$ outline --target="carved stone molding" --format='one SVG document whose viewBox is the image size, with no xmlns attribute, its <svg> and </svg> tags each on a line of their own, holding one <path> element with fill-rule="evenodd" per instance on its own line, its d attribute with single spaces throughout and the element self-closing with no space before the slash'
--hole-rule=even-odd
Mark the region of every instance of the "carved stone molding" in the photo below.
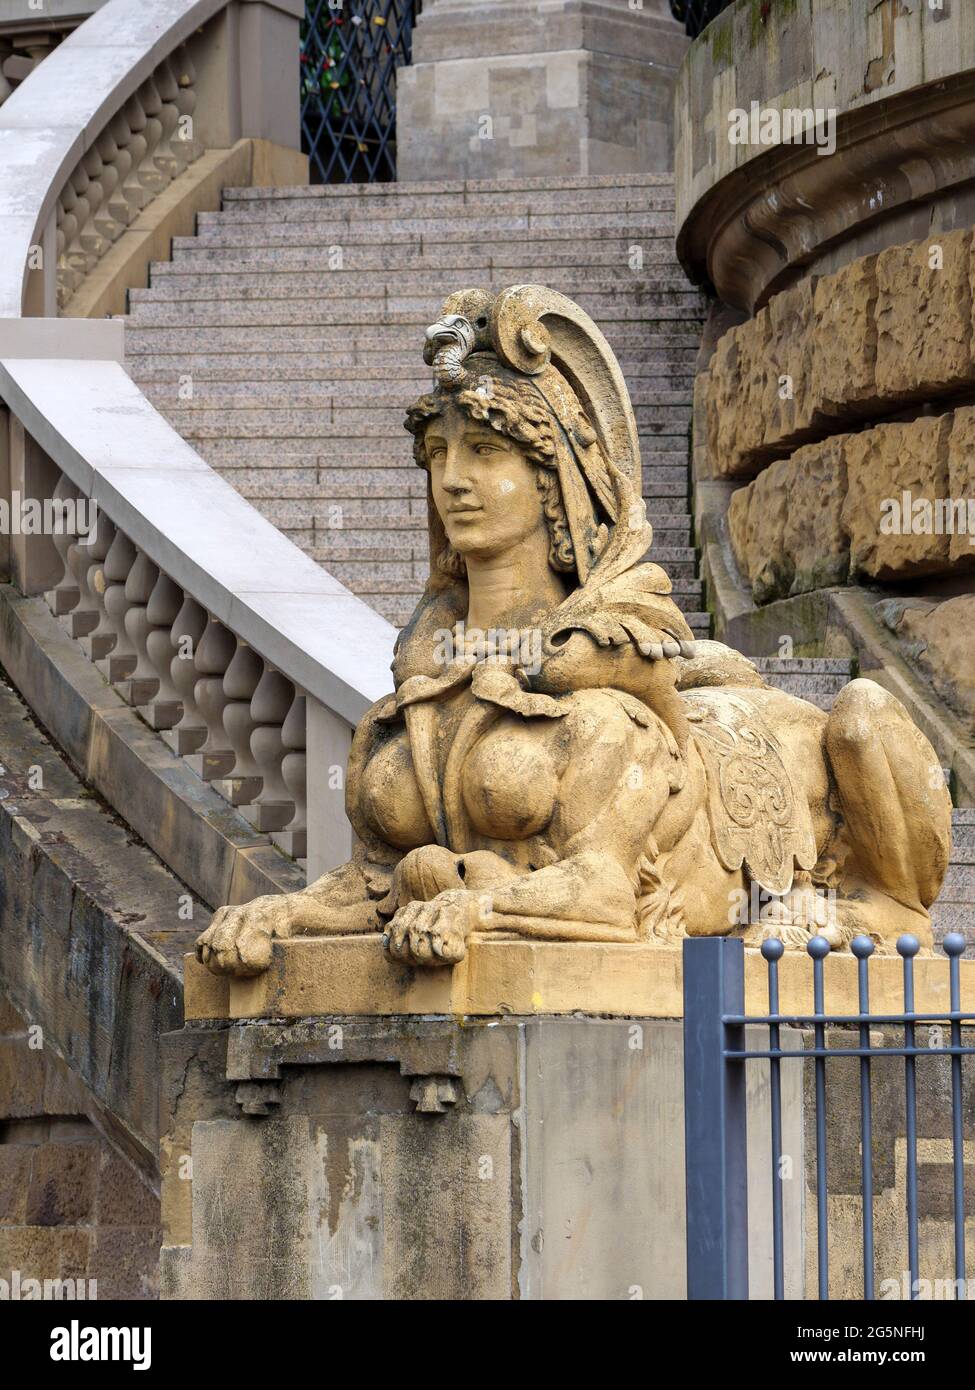
<svg viewBox="0 0 975 1390">
<path fill-rule="evenodd" d="M 678 231 L 677 252 L 692 279 L 710 282 L 721 300 L 752 313 L 807 272 L 828 273 L 858 256 L 934 228 L 942 232 L 972 224 L 975 205 L 975 73 L 970 72 L 840 116 L 837 121 L 837 147 L 835 155 L 819 155 L 814 145 L 776 146 L 713 185 L 689 211 Z M 922 216 L 924 227 L 913 229 L 912 214 Z"/>
</svg>

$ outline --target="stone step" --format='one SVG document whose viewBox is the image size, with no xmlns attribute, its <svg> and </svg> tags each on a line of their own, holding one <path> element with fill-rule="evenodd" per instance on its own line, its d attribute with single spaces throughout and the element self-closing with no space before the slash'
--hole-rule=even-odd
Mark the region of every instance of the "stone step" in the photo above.
<svg viewBox="0 0 975 1390">
<path fill-rule="evenodd" d="M 334 325 L 410 326 L 422 333 L 440 310 L 440 297 L 378 296 L 362 299 L 316 296 L 251 300 L 238 296 L 226 299 L 218 297 L 185 301 L 164 291 L 135 291 L 131 309 L 134 327 L 177 325 L 254 327 L 295 325 L 300 327 Z M 574 300 L 612 335 L 614 323 L 698 322 L 701 317 L 689 300 L 693 297 L 676 293 L 647 291 L 638 303 L 630 295 L 611 293 L 599 294 L 577 293 Z"/>
<path fill-rule="evenodd" d="M 291 198 L 255 199 L 244 202 L 226 202 L 223 209 L 205 214 L 209 225 L 223 225 L 243 222 L 287 222 L 311 220 L 381 223 L 393 223 L 451 218 L 455 222 L 487 223 L 496 218 L 525 218 L 531 222 L 551 216 L 646 218 L 673 225 L 676 201 L 671 190 L 649 198 L 643 192 L 603 190 L 570 198 L 541 191 L 528 197 L 515 193 L 501 193 L 470 199 L 458 194 L 434 200 L 409 194 L 358 204 L 351 200 Z"/>
<path fill-rule="evenodd" d="M 165 413 L 171 424 L 187 439 L 203 439 L 209 437 L 288 439 L 305 438 L 335 439 L 350 435 L 357 438 L 371 437 L 402 438 L 404 407 L 385 409 L 366 406 L 334 406 L 325 419 L 326 412 L 320 409 L 273 409 L 225 410 L 209 408 L 192 409 L 181 403 L 178 408 L 167 409 Z M 690 416 L 689 407 L 637 407 L 635 411 L 638 429 L 647 436 L 681 437 L 686 433 Z"/>
<path fill-rule="evenodd" d="M 949 866 L 939 898 L 942 902 L 968 902 L 975 914 L 975 864 L 959 862 L 953 859 Z"/>
<path fill-rule="evenodd" d="M 211 234 L 248 227 L 278 230 L 286 226 L 313 227 L 318 235 L 327 236 L 340 245 L 343 236 L 358 239 L 360 230 L 366 234 L 365 241 L 374 243 L 384 233 L 391 244 L 414 235 L 455 239 L 466 230 L 476 229 L 476 235 L 484 241 L 498 233 L 568 233 L 576 236 L 609 232 L 617 235 L 646 234 L 653 231 L 673 237 L 674 217 L 672 210 L 658 211 L 642 207 L 617 212 L 610 209 L 534 211 L 525 203 L 513 211 L 480 211 L 472 205 L 458 208 L 448 216 L 428 206 L 414 212 L 361 216 L 354 211 L 346 215 L 330 202 L 321 203 L 285 204 L 272 212 L 251 211 L 246 204 L 232 210 L 197 213 L 197 234 L 205 239 Z"/>
<path fill-rule="evenodd" d="M 749 658 L 762 673 L 775 674 L 806 673 L 820 675 L 825 674 L 842 675 L 846 681 L 850 678 L 851 666 L 850 659 L 840 658 L 822 658 L 796 657 L 788 658 L 763 656 Z"/>
<path fill-rule="evenodd" d="M 975 865 L 975 826 L 957 825 L 953 825 L 952 839 L 952 849 L 951 862 L 956 864 Z"/>
<path fill-rule="evenodd" d="M 955 807 L 952 814 L 953 818 L 953 823 L 955 827 L 969 826 L 975 826 L 975 807 Z"/>
<path fill-rule="evenodd" d="M 244 302 L 301 298 L 342 304 L 352 300 L 366 307 L 426 308 L 433 314 L 443 300 L 443 276 L 437 273 L 403 274 L 388 279 L 376 274 L 332 279 L 315 271 L 242 271 L 233 273 L 198 273 L 155 277 L 150 288 L 134 288 L 129 291 L 130 308 L 159 303 L 192 303 L 213 301 Z M 564 271 L 553 274 L 546 282 L 556 292 L 632 298 L 639 306 L 686 305 L 696 313 L 701 305 L 700 294 L 689 285 L 685 277 L 669 268 L 632 272 L 622 265 L 585 276 Z M 492 273 L 476 276 L 477 285 L 496 294 L 512 283 L 511 274 L 499 278 Z"/>
<path fill-rule="evenodd" d="M 935 940 L 939 943 L 947 932 L 959 932 L 964 935 L 969 943 L 968 957 L 972 956 L 972 948 L 975 944 L 975 907 L 970 903 L 961 903 L 938 899 L 930 908 Z"/>
<path fill-rule="evenodd" d="M 519 239 L 487 245 L 463 243 L 440 244 L 417 240 L 414 246 L 344 245 L 340 268 L 336 266 L 334 250 L 326 246 L 282 244 L 274 247 L 224 246 L 221 234 L 205 238 L 179 237 L 173 239 L 173 261 L 151 263 L 151 282 L 199 273 L 236 274 L 259 270 L 316 272 L 339 284 L 349 277 L 374 275 L 378 272 L 432 274 L 445 278 L 468 277 L 477 284 L 481 277 L 510 277 L 509 284 L 538 278 L 570 268 L 584 272 L 592 267 L 617 267 L 635 273 L 631 264 L 634 246 L 631 238 L 593 238 L 585 241 L 539 240 L 529 243 Z M 676 272 L 679 268 L 670 237 L 657 236 L 637 241 L 645 269 L 659 266 Z"/>
<path fill-rule="evenodd" d="M 348 407 L 404 411 L 416 396 L 431 389 L 429 377 L 408 387 L 386 388 L 375 381 L 331 382 L 328 378 L 302 383 L 268 383 L 258 380 L 242 384 L 198 381 L 191 373 L 183 373 L 183 381 L 169 384 L 146 383 L 144 392 L 158 409 L 219 409 L 245 411 L 260 409 L 288 409 Z M 644 382 L 637 382 L 631 391 L 631 402 L 635 408 L 681 407 L 690 408 L 692 401 L 688 392 L 651 386 Z M 187 389 L 192 383 L 192 396 L 187 399 Z"/>
<path fill-rule="evenodd" d="M 424 332 L 417 323 L 376 327 L 320 325 L 316 327 L 251 326 L 244 334 L 238 329 L 210 326 L 145 325 L 129 317 L 126 329 L 126 353 L 188 354 L 198 350 L 208 354 L 239 353 L 245 349 L 269 354 L 287 352 L 328 354 L 328 359 L 338 364 L 400 362 L 406 352 L 416 361 L 421 359 Z M 653 354 L 672 350 L 683 353 L 698 350 L 700 334 L 695 325 L 679 320 L 657 321 L 651 331 L 647 325 L 622 323 L 614 329 L 613 347 L 622 365 L 628 359 L 645 360 Z"/>
<path fill-rule="evenodd" d="M 622 227 L 609 228 L 598 226 L 537 229 L 533 227 L 494 228 L 488 232 L 476 225 L 468 226 L 452 223 L 422 231 L 404 231 L 398 227 L 374 226 L 364 219 L 356 223 L 343 221 L 335 227 L 308 221 L 287 224 L 229 221 L 198 236 L 174 238 L 174 251 L 178 254 L 187 248 L 202 256 L 211 251 L 315 248 L 334 252 L 338 246 L 344 255 L 360 250 L 371 253 L 378 249 L 405 259 L 416 256 L 432 257 L 474 254 L 482 260 L 520 248 L 577 256 L 587 247 L 622 251 L 628 255 L 631 246 L 642 247 L 646 256 L 654 246 L 673 256 L 673 226 L 653 226 L 635 219 Z"/>
<path fill-rule="evenodd" d="M 430 369 L 423 364 L 419 351 L 388 353 L 384 365 L 338 361 L 333 354 L 325 365 L 320 354 L 247 352 L 209 353 L 157 353 L 132 349 L 127 338 L 126 347 L 126 364 L 130 374 L 148 382 L 174 382 L 187 374 L 206 380 L 224 381 L 319 380 L 405 383 L 401 389 L 427 389 L 431 383 Z M 625 377 L 630 386 L 648 382 L 672 383 L 670 390 L 693 384 L 694 353 L 684 348 L 671 353 L 658 349 L 641 356 L 623 356 Z"/>
<path fill-rule="evenodd" d="M 653 208 L 673 211 L 675 196 L 672 183 L 627 186 L 623 183 L 612 183 L 580 189 L 534 188 L 469 189 L 457 184 L 434 195 L 418 191 L 412 183 L 393 183 L 382 197 L 336 195 L 335 186 L 318 183 L 301 188 L 248 189 L 249 197 L 237 197 L 234 189 L 225 189 L 223 212 L 228 213 L 264 214 L 269 218 L 276 218 L 282 208 L 326 208 L 330 213 L 367 218 L 395 217 L 408 207 L 426 213 L 432 209 L 460 217 L 474 217 L 496 210 L 508 211 L 514 207 L 523 207 L 530 211 L 587 210 L 594 208 Z"/>
<path fill-rule="evenodd" d="M 241 202 L 270 197 L 345 198 L 356 201 L 395 197 L 403 193 L 430 196 L 461 191 L 477 194 L 481 192 L 551 190 L 569 194 L 578 190 L 608 188 L 665 188 L 673 186 L 674 177 L 672 172 L 633 172 L 629 173 L 558 175 L 538 175 L 526 177 L 506 176 L 494 179 L 434 180 L 413 180 L 393 183 L 261 186 L 224 189 L 224 200 Z"/>
<path fill-rule="evenodd" d="M 412 454 L 412 439 L 404 429 L 379 445 L 371 438 L 348 436 L 321 440 L 318 448 L 307 439 L 290 448 L 287 441 L 269 446 L 266 439 L 238 439 L 219 437 L 201 441 L 202 456 L 214 467 L 288 468 L 292 467 L 341 469 L 345 467 L 416 467 Z M 675 438 L 673 450 L 662 447 L 667 441 L 643 436 L 640 440 L 642 458 L 646 467 L 680 458 L 679 448 L 682 442 Z M 687 504 L 677 507 L 662 499 L 663 510 L 687 512 Z"/>
<path fill-rule="evenodd" d="M 814 695 L 837 695 L 847 682 L 846 676 L 824 673 L 817 674 L 807 673 L 780 673 L 774 674 L 763 672 L 769 683 L 781 690 L 809 699 Z"/>
</svg>

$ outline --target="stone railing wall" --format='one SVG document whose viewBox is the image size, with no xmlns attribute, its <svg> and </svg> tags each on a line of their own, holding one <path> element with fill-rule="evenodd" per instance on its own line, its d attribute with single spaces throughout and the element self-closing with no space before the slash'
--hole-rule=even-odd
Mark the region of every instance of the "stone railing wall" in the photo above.
<svg viewBox="0 0 975 1390">
<path fill-rule="evenodd" d="M 46 534 L 10 534 L 0 561 L 21 594 L 46 596 L 58 620 L 115 690 L 194 772 L 255 828 L 316 874 L 347 858 L 352 845 L 341 782 L 352 729 L 372 702 L 387 693 L 394 629 L 295 547 L 215 473 L 159 416 L 122 369 L 122 323 L 52 317 L 100 263 L 132 219 L 170 188 L 202 149 L 227 148 L 242 137 L 297 143 L 297 83 L 283 97 L 275 86 L 283 60 L 297 45 L 298 0 L 173 0 L 160 12 L 129 0 L 112 0 L 68 38 L 0 110 L 0 129 L 18 132 L 0 147 L 0 224 L 7 235 L 0 285 L 0 392 L 4 405 L 4 490 L 12 506 L 23 498 L 78 518 L 80 505 L 95 505 L 91 543 L 82 543 L 80 523 Z M 140 824 L 140 832 L 167 862 L 167 842 Z M 305 767 L 322 768 L 309 799 Z M 119 810 L 109 777 L 100 789 Z"/>
<path fill-rule="evenodd" d="M 63 40 L 74 29 L 102 5 L 106 0 L 45 0 L 42 6 L 28 7 L 27 0 L 0 0 L 0 106 L 4 103 L 16 89 Z"/>
<path fill-rule="evenodd" d="M 165 58 L 125 104 L 74 167 L 57 200 L 57 302 L 63 312 L 80 285 L 134 218 L 204 151 L 193 135 L 193 113 L 196 105 L 195 68 L 185 46 Z"/>
</svg>

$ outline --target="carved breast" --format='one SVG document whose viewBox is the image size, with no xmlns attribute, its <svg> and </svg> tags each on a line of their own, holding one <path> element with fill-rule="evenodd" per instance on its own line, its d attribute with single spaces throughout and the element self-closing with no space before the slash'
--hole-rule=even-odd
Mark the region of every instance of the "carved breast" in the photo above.
<svg viewBox="0 0 975 1390">
<path fill-rule="evenodd" d="M 368 761 L 363 772 L 360 795 L 362 811 L 367 821 L 379 836 L 395 847 L 406 850 L 434 842 L 435 836 L 426 813 L 415 772 L 408 736 L 404 731 L 384 743 Z"/>
<path fill-rule="evenodd" d="M 544 740 L 527 734 L 521 720 L 505 720 L 481 738 L 469 754 L 461 771 L 461 789 L 464 807 L 475 835 L 502 841 L 523 841 L 544 831 L 554 814 L 558 793 L 558 777 L 554 760 Z M 408 736 L 404 730 L 382 744 L 368 761 L 363 772 L 360 794 L 362 811 L 369 825 L 388 843 L 406 851 L 436 840 L 421 797 Z"/>
<path fill-rule="evenodd" d="M 553 758 L 544 741 L 530 736 L 513 721 L 506 721 L 479 741 L 467 759 L 462 772 L 462 790 L 465 808 L 475 830 L 485 837 L 504 840 L 524 840 L 543 831 L 553 816 L 558 794 L 558 778 Z"/>
</svg>

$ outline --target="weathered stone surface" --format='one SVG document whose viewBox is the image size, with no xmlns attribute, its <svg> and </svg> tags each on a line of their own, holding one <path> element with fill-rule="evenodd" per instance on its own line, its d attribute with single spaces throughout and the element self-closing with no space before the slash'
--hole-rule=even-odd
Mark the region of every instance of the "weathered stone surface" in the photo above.
<svg viewBox="0 0 975 1390">
<path fill-rule="evenodd" d="M 936 691 L 967 723 L 971 731 L 975 735 L 975 642 L 972 635 L 975 630 L 975 594 L 958 595 L 939 604 L 906 605 L 895 629 L 900 637 L 910 644 L 912 656 L 929 677 Z"/>
<path fill-rule="evenodd" d="M 975 406 L 956 409 L 948 447 L 948 477 L 947 496 L 951 505 L 952 532 L 949 539 L 949 557 L 953 567 L 970 568 L 975 567 Z"/>
<path fill-rule="evenodd" d="M 81 1142 L 50 1142 L 38 1147 L 33 1156 L 26 1214 L 26 1224 L 42 1226 L 88 1225 L 92 1217 L 100 1153 L 96 1144 Z"/>
<path fill-rule="evenodd" d="M 166 1244 L 162 1259 L 164 1296 L 370 1300 L 647 1299 L 684 1296 L 684 1207 L 666 1199 L 681 1182 L 684 1155 L 681 1024 L 675 1021 L 526 1018 L 515 1014 L 484 1022 L 330 1017 L 296 1025 L 246 1024 L 233 1029 L 224 1100 L 209 1087 L 178 1094 L 176 1124 L 192 1141 L 192 1228 Z M 757 1068 L 747 1087 L 754 1151 L 749 1196 L 755 1211 L 749 1272 L 755 1297 L 770 1293 L 770 1192 L 767 1166 L 757 1160 L 767 1128 L 767 1081 Z M 220 1114 L 247 1071 L 273 1078 L 274 1110 L 265 1118 Z M 786 1194 L 787 1279 L 795 1296 L 802 1280 L 801 1184 L 793 1183 Z M 799 1070 L 782 1079 L 788 1151 L 801 1154 L 804 1118 Z M 171 1073 L 194 1072 L 193 1046 L 212 1054 L 213 1033 L 186 1030 L 165 1040 L 176 1048 Z M 448 1099 L 440 1113 L 416 1110 L 417 1082 L 436 1079 Z M 164 1201 L 185 1199 L 164 1173 Z"/>
<path fill-rule="evenodd" d="M 733 517 L 729 508 L 729 529 L 738 566 L 751 584 L 755 602 L 761 604 L 790 592 L 793 576 L 792 562 L 786 552 L 784 540 L 788 516 L 790 483 L 792 470 L 791 459 L 776 461 L 765 470 L 744 490 L 749 495 L 739 503 L 740 492 L 732 499 Z"/>
<path fill-rule="evenodd" d="M 846 490 L 846 472 L 843 449 L 847 436 L 836 436 L 822 443 L 808 445 L 767 468 L 746 488 L 733 495 L 728 515 L 731 544 L 740 569 L 752 586 L 754 602 L 761 605 L 780 598 L 844 582 L 848 572 L 848 542 L 840 521 Z"/>
<path fill-rule="evenodd" d="M 442 178 L 528 177 L 556 173 L 663 171 L 671 167 L 670 132 L 674 78 L 688 40 L 663 5 L 647 3 L 638 14 L 623 7 L 558 0 L 541 10 L 510 0 L 493 0 L 479 7 L 430 5 L 419 18 L 411 63 L 397 74 L 397 170 L 400 180 L 427 179 L 434 168 Z"/>
<path fill-rule="evenodd" d="M 750 476 L 756 469 L 755 457 L 760 455 L 765 443 L 768 382 L 777 387 L 778 376 L 770 361 L 770 314 L 766 308 L 748 322 L 729 331 L 718 343 L 711 365 L 711 382 L 707 410 L 711 476 L 716 478 Z"/>
<path fill-rule="evenodd" d="M 876 256 L 868 256 L 857 260 L 836 273 L 817 281 L 814 297 L 814 325 L 811 351 L 812 373 L 811 402 L 813 410 L 828 416 L 844 415 L 847 407 L 872 398 L 875 394 L 876 326 L 874 312 L 877 297 Z"/>
<path fill-rule="evenodd" d="M 849 436 L 843 435 L 800 448 L 789 460 L 792 466 L 788 484 L 788 504 L 783 543 L 793 574 L 789 593 L 793 595 L 846 582 L 849 566 L 849 544 L 842 526 L 842 510 L 848 487 L 844 449 Z"/>
<path fill-rule="evenodd" d="M 935 574 L 949 568 L 949 536 L 934 533 L 934 500 L 946 497 L 948 482 L 947 455 L 952 416 L 924 417 L 909 423 L 891 423 L 848 437 L 845 450 L 848 475 L 848 491 L 842 514 L 843 525 L 850 538 L 850 574 L 883 581 Z"/>
<path fill-rule="evenodd" d="M 801 438 L 808 430 L 811 422 L 814 300 L 817 278 L 810 276 L 796 286 L 773 297 L 768 306 L 769 327 L 768 342 L 771 360 L 765 378 L 761 415 L 764 444 L 771 446 Z"/>
<path fill-rule="evenodd" d="M 971 236 L 968 232 L 957 231 L 933 236 L 927 241 L 891 247 L 877 257 L 876 342 L 876 382 L 878 394 L 888 398 L 911 398 L 957 386 L 971 378 L 971 289 L 970 282 Z"/>
</svg>

